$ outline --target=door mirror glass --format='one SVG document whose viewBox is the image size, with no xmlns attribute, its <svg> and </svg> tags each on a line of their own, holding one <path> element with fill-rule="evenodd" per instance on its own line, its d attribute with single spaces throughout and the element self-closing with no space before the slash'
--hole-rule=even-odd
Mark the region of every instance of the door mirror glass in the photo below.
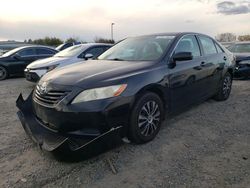
<svg viewBox="0 0 250 188">
<path fill-rule="evenodd" d="M 173 60 L 174 62 L 179 61 L 186 61 L 194 59 L 193 58 L 192 53 L 190 52 L 179 52 L 175 54 L 174 53 Z"/>
<path fill-rule="evenodd" d="M 93 58 L 93 54 L 87 53 L 84 57 L 86 60 L 91 59 Z"/>
</svg>

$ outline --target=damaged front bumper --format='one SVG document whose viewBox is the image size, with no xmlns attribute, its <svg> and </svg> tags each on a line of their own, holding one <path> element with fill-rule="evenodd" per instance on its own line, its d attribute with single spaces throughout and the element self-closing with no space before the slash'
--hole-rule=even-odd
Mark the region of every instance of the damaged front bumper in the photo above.
<svg viewBox="0 0 250 188">
<path fill-rule="evenodd" d="M 114 127 L 107 131 L 103 133 L 95 134 L 91 134 L 79 131 L 69 132 L 60 132 L 50 129 L 43 124 L 36 116 L 33 109 L 32 100 L 32 92 L 26 100 L 24 100 L 21 94 L 19 96 L 16 102 L 16 104 L 19 110 L 17 114 L 25 131 L 34 142 L 38 144 L 41 149 L 48 151 L 53 151 L 61 147 L 68 147 L 72 151 L 78 151 L 86 147 L 96 143 L 105 141 L 106 139 L 110 139 L 113 137 L 117 137 L 120 133 L 122 126 Z"/>
</svg>

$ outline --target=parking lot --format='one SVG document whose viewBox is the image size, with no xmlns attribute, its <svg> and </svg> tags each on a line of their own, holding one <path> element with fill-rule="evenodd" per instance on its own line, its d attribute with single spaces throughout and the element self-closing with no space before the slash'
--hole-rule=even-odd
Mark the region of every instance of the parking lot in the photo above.
<svg viewBox="0 0 250 188">
<path fill-rule="evenodd" d="M 124 144 L 104 153 L 86 160 L 78 162 L 64 162 L 56 160 L 52 155 L 39 150 L 37 146 L 32 143 L 25 133 L 16 115 L 15 101 L 21 91 L 26 97 L 34 86 L 21 78 L 16 79 L 11 79 L 0 82 L 0 133 L 1 137 L 0 142 L 0 187 L 49 187 L 53 186 L 64 187 L 75 187 L 79 186 L 86 187 L 125 187 L 240 187 L 249 187 L 250 183 L 250 80 L 234 81 L 233 88 L 230 98 L 224 102 L 217 102 L 211 99 L 167 120 L 155 140 L 147 144 L 141 145 Z"/>
</svg>

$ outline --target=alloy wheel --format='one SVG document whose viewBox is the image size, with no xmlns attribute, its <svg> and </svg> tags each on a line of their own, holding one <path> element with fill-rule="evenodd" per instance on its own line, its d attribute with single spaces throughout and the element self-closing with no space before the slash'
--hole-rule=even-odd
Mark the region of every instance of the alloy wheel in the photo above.
<svg viewBox="0 0 250 188">
<path fill-rule="evenodd" d="M 6 68 L 0 67 L 0 80 L 5 79 L 7 75 L 7 71 L 4 69 Z"/>
<path fill-rule="evenodd" d="M 223 94 L 226 98 L 230 93 L 231 89 L 232 81 L 230 76 L 226 76 L 224 79 L 223 86 Z"/>
<path fill-rule="evenodd" d="M 155 101 L 149 101 L 143 105 L 140 111 L 138 118 L 138 124 L 140 131 L 141 134 L 146 137 L 152 135 L 157 129 L 160 124 L 160 118 L 161 114 L 159 106 Z"/>
</svg>

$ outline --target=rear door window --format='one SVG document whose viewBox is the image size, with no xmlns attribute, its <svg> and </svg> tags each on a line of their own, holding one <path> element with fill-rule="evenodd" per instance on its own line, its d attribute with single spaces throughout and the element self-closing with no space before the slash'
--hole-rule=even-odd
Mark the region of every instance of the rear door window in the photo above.
<svg viewBox="0 0 250 188">
<path fill-rule="evenodd" d="M 216 54 L 217 52 L 215 45 L 212 39 L 209 38 L 204 36 L 199 36 L 200 41 L 203 48 L 204 53 L 205 55 L 209 55 Z"/>
<path fill-rule="evenodd" d="M 36 54 L 35 50 L 32 48 L 27 48 L 29 49 L 25 49 L 18 52 L 17 54 L 21 56 L 22 57 L 31 56 L 35 56 Z"/>
<path fill-rule="evenodd" d="M 48 49 L 41 48 L 37 48 L 39 49 L 36 49 L 37 55 L 51 55 L 56 54 L 54 52 Z"/>
</svg>

